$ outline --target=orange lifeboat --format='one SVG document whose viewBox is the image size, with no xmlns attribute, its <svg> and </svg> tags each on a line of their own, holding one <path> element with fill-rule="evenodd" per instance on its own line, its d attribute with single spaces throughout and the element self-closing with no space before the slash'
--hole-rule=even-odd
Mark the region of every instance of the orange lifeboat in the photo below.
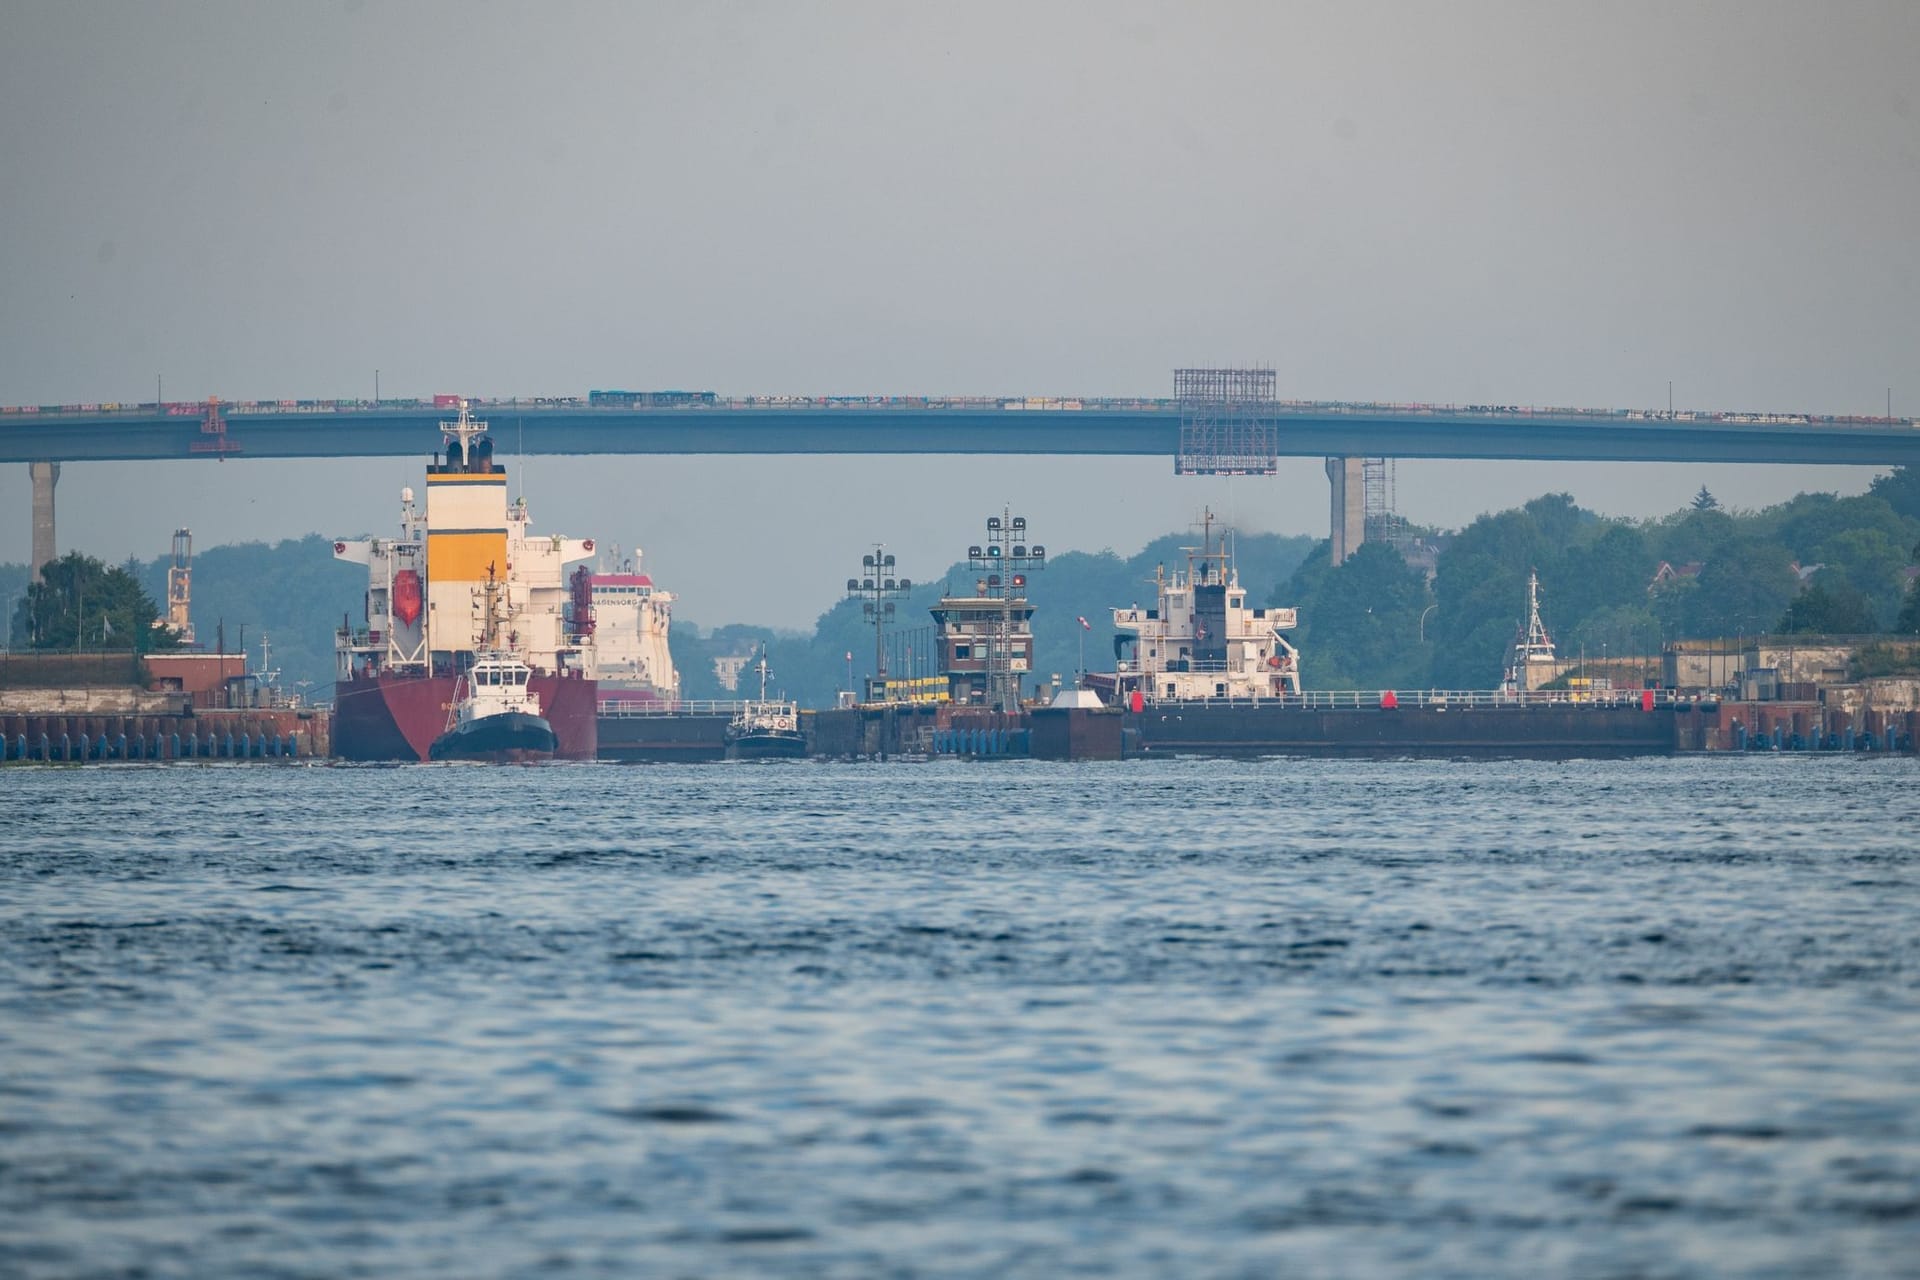
<svg viewBox="0 0 1920 1280">
<path fill-rule="evenodd" d="M 417 570 L 406 569 L 395 572 L 393 586 L 393 612 L 403 625 L 410 626 L 420 617 L 422 606 L 422 598 L 420 577 Z"/>
</svg>

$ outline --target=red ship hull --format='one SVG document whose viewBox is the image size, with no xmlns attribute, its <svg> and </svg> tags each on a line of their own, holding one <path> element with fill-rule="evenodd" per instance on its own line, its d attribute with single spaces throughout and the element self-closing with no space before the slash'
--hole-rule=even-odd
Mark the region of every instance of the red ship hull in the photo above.
<svg viewBox="0 0 1920 1280">
<path fill-rule="evenodd" d="M 457 678 L 377 674 L 337 683 L 332 728 L 334 757 L 352 761 L 427 761 L 433 741 L 446 731 L 458 684 Z M 557 738 L 556 759 L 594 761 L 597 753 L 597 682 L 579 677 L 537 674 L 529 684 Z"/>
</svg>

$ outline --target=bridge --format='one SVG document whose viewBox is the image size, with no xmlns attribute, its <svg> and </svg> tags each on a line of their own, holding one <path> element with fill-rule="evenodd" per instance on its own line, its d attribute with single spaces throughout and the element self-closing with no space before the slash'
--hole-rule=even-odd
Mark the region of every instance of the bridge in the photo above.
<svg viewBox="0 0 1920 1280">
<path fill-rule="evenodd" d="M 1164 456 L 1186 473 L 1269 473 L 1279 457 L 1323 457 L 1332 485 L 1332 530 L 1336 562 L 1362 541 L 1360 460 L 1367 457 L 1510 460 L 1689 462 L 1845 465 L 1920 465 L 1920 422 L 1906 418 L 1769 413 L 1309 401 L 1026 397 L 723 397 L 710 392 L 595 392 L 586 397 L 473 400 L 474 414 L 488 420 L 503 452 L 534 454 L 984 454 Z M 61 463 L 209 458 L 276 458 L 426 455 L 439 444 L 438 424 L 454 412 L 455 399 L 108 403 L 0 408 L 0 460 L 32 466 L 35 565 L 54 557 L 54 487 Z"/>
</svg>

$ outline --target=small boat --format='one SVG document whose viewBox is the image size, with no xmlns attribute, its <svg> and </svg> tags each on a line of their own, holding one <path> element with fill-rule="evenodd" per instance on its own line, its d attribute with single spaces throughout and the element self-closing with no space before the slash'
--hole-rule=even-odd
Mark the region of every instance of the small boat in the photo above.
<svg viewBox="0 0 1920 1280">
<path fill-rule="evenodd" d="M 489 564 L 485 593 L 485 646 L 477 652 L 472 666 L 459 682 L 446 731 L 431 743 L 429 760 L 480 760 L 521 762 L 552 757 L 559 743 L 551 724 L 541 713 L 539 698 L 530 687 L 533 671 L 515 652 L 497 647 L 497 605 L 501 589 Z"/>
<path fill-rule="evenodd" d="M 558 741 L 551 725 L 540 713 L 539 698 L 530 690 L 531 668 L 509 651 L 482 650 L 463 682 L 451 716 L 449 728 L 430 745 L 430 760 L 475 760 L 518 761 L 551 758 Z"/>
<path fill-rule="evenodd" d="M 760 697 L 745 703 L 726 728 L 726 757 L 731 760 L 800 759 L 807 755 L 805 738 L 799 726 L 798 708 L 795 702 L 766 698 L 767 668 L 764 647 L 757 665 L 760 678 Z"/>
</svg>

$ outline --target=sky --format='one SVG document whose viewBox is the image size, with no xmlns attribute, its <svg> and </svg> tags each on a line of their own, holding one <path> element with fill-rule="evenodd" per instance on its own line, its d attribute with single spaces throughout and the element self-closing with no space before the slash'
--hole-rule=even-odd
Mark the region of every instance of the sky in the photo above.
<svg viewBox="0 0 1920 1280">
<path fill-rule="evenodd" d="M 1920 79 L 1920 5 L 1909 3 L 963 3 L 214 3 L 0 3 L 0 405 L 166 399 L 347 397 L 383 394 L 573 395 L 598 387 L 713 389 L 728 394 L 1166 395 L 1181 364 L 1267 365 L 1284 397 L 1634 407 L 1684 408 L 1852 413 L 1920 413 Z M 808 626 L 877 542 L 913 577 L 941 573 L 1002 509 L 1023 513 L 1051 549 L 1133 551 L 1211 509 L 1249 530 L 1326 535 L 1329 493 L 1318 461 L 1285 459 L 1276 478 L 1179 479 L 1166 459 L 531 457 L 514 472 L 539 528 L 637 549 L 688 620 Z M 384 531 L 437 438 L 416 459 L 67 465 L 58 486 L 60 544 L 114 560 L 165 555 L 175 527 L 193 527 L 197 544 Z M 1448 527 L 1556 490 L 1609 515 L 1647 517 L 1678 509 L 1704 483 L 1728 506 L 1759 507 L 1807 489 L 1860 493 L 1876 472 L 1864 468 L 1405 462 L 1395 472 L 1401 514 Z M 27 467 L 0 467 L 0 561 L 28 558 Z"/>
</svg>

